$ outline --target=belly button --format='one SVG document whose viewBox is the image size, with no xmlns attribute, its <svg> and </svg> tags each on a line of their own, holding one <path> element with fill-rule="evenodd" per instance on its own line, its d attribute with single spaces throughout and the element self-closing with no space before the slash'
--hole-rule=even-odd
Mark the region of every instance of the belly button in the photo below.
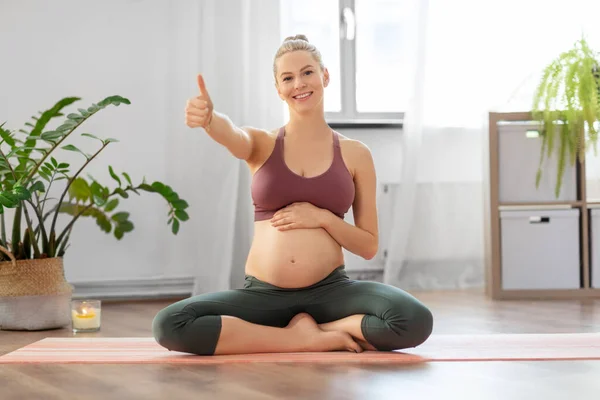
<svg viewBox="0 0 600 400">
<path fill-rule="evenodd" d="M 295 263 L 295 260 L 293 259 L 292 258 L 291 263 Z"/>
</svg>

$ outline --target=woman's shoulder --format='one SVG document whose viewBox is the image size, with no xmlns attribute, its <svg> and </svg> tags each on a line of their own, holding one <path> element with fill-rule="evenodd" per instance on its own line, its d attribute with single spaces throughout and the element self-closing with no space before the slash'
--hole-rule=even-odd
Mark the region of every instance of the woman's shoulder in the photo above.
<svg viewBox="0 0 600 400">
<path fill-rule="evenodd" d="M 265 158 L 273 151 L 274 146 L 279 130 L 278 128 L 270 131 L 265 129 L 248 126 L 245 126 L 240 128 L 249 135 L 252 148 L 251 156 L 249 160 L 247 160 L 250 165 L 263 163 Z"/>
<path fill-rule="evenodd" d="M 361 169 L 365 162 L 372 163 L 372 157 L 371 152 L 367 145 L 358 140 L 347 137 L 335 131 L 338 135 L 340 144 L 340 151 L 345 164 L 353 177 L 355 177 L 357 169 Z"/>
<path fill-rule="evenodd" d="M 269 138 L 269 137 L 273 139 L 276 138 L 279 131 L 279 128 L 274 129 L 270 131 L 266 129 L 259 128 L 251 126 L 244 126 L 240 128 L 249 134 L 252 138 L 263 139 Z"/>
<path fill-rule="evenodd" d="M 338 136 L 340 144 L 342 151 L 345 151 L 354 155 L 361 156 L 371 152 L 368 146 L 364 143 L 358 140 L 347 137 L 336 131 L 334 131 Z"/>
</svg>

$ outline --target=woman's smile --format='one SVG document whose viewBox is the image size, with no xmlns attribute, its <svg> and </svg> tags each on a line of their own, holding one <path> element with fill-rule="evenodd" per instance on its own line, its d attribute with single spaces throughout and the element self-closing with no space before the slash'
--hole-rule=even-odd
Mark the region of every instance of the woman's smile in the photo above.
<svg viewBox="0 0 600 400">
<path fill-rule="evenodd" d="M 305 101 L 312 96 L 313 92 L 311 90 L 310 92 L 306 92 L 298 95 L 293 96 L 293 98 L 297 101 Z"/>
</svg>

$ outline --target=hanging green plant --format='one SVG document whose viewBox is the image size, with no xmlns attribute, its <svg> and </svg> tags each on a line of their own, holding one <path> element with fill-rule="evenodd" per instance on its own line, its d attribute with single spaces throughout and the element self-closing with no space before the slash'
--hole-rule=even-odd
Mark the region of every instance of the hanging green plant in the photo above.
<svg viewBox="0 0 600 400">
<path fill-rule="evenodd" d="M 598 54 L 591 49 L 584 37 L 574 43 L 573 49 L 562 53 L 544 69 L 541 80 L 535 91 L 532 112 L 533 118 L 542 125 L 542 146 L 539 165 L 536 177 L 536 187 L 539 187 L 542 174 L 542 165 L 545 156 L 549 158 L 556 149 L 558 162 L 555 196 L 559 197 L 567 160 L 573 166 L 578 158 L 581 162 L 590 143 L 596 149 L 598 133 L 596 123 L 600 117 L 599 94 L 598 81 L 600 64 L 598 60 Z"/>
</svg>

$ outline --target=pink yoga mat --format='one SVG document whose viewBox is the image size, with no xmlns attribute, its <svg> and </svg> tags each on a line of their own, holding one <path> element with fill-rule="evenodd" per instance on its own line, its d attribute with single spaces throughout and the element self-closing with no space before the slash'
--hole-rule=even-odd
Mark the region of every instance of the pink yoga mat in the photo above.
<svg viewBox="0 0 600 400">
<path fill-rule="evenodd" d="M 591 333 L 579 334 L 498 334 L 476 335 L 433 335 L 421 346 L 401 351 L 387 352 L 364 352 L 358 354 L 347 352 L 307 353 L 277 353 L 212 356 L 199 356 L 176 352 L 171 352 L 158 345 L 153 338 L 47 338 L 31 344 L 0 357 L 0 364 L 17 363 L 80 363 L 89 364 L 116 363 L 131 364 L 148 363 L 153 364 L 164 363 L 203 364 L 276 362 L 281 363 L 415 363 L 431 361 L 484 361 L 507 360 L 587 360 L 600 359 L 600 334 Z"/>
</svg>

